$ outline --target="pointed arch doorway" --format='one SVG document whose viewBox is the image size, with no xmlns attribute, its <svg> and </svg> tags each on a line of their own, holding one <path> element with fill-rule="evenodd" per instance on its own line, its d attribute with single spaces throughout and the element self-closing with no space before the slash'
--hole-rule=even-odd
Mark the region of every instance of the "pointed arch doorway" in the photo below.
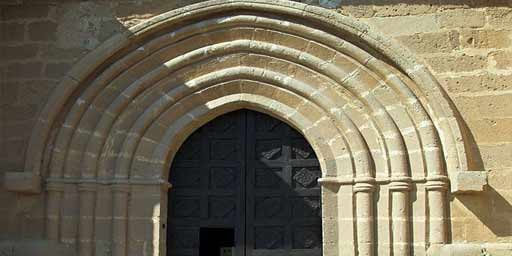
<svg viewBox="0 0 512 256">
<path fill-rule="evenodd" d="M 319 163 L 311 147 L 302 135 L 285 123 L 268 115 L 248 110 L 239 110 L 218 117 L 197 130 L 188 138 L 178 151 L 171 167 L 170 181 L 174 188 L 169 191 L 169 207 L 167 237 L 168 245 L 167 254 L 175 256 L 212 256 L 221 255 L 221 247 L 232 247 L 235 256 L 276 255 L 322 255 L 321 199 L 320 190 L 317 180 L 321 175 Z"/>
</svg>

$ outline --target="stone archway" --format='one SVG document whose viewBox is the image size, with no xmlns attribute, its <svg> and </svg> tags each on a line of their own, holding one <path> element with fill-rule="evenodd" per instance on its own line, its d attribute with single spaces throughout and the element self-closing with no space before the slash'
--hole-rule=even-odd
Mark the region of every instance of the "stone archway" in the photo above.
<svg viewBox="0 0 512 256">
<path fill-rule="evenodd" d="M 468 170 L 465 142 L 456 118 L 456 111 L 440 87 L 423 65 L 404 49 L 348 18 L 323 9 L 287 1 L 243 0 L 203 2 L 160 15 L 113 37 L 84 58 L 67 74 L 41 114 L 30 142 L 25 174 L 11 174 L 7 179 L 23 178 L 17 191 L 39 191 L 42 179 L 47 195 L 47 238 L 77 246 L 80 255 L 92 255 L 99 250 L 111 250 L 113 255 L 142 254 L 165 255 L 165 230 L 167 173 L 175 152 L 187 136 L 198 127 L 221 114 L 241 108 L 254 109 L 274 116 L 293 126 L 303 134 L 318 155 L 323 173 L 324 199 L 324 226 L 330 227 L 324 240 L 324 255 L 424 254 L 429 245 L 442 244 L 448 242 L 447 203 L 448 174 Z"/>
</svg>

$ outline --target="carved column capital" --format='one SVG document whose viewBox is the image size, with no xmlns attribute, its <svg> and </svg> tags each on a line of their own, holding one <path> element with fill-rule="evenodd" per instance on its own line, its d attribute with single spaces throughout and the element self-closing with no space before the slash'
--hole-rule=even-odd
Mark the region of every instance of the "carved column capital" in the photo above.
<svg viewBox="0 0 512 256">
<path fill-rule="evenodd" d="M 411 177 L 402 176 L 398 176 L 396 177 L 391 177 L 390 180 L 389 187 L 390 191 L 408 191 L 411 189 L 412 185 L 412 181 Z"/>
<path fill-rule="evenodd" d="M 372 193 L 375 189 L 376 185 L 375 183 L 375 179 L 371 177 L 365 177 L 363 178 L 357 178 L 355 179 L 354 190 L 355 193 L 359 192 L 363 192 Z"/>
<path fill-rule="evenodd" d="M 45 187 L 47 191 L 52 191 L 63 192 L 65 188 L 65 184 L 64 183 L 54 182 L 47 182 Z"/>
<path fill-rule="evenodd" d="M 112 184 L 111 187 L 112 191 L 115 192 L 120 192 L 129 193 L 130 191 L 130 185 L 128 184 Z"/>
<path fill-rule="evenodd" d="M 447 191 L 449 186 L 449 179 L 447 176 L 437 175 L 439 176 L 435 176 L 427 177 L 426 186 L 427 191 Z"/>
<path fill-rule="evenodd" d="M 89 192 L 93 192 L 97 191 L 98 186 L 96 185 L 98 184 L 90 183 L 83 183 L 78 185 L 78 190 L 81 191 Z"/>
</svg>

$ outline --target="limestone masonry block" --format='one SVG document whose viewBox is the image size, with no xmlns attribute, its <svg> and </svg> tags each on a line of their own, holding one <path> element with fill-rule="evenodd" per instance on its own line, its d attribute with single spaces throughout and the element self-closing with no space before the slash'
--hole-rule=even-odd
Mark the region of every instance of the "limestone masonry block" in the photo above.
<svg viewBox="0 0 512 256">
<path fill-rule="evenodd" d="M 40 192 L 36 189 L 40 187 L 40 179 L 34 179 L 33 174 L 26 172 L 6 172 L 5 175 L 4 186 L 6 190 L 11 191 L 17 191 L 36 192 L 34 193 Z"/>
<path fill-rule="evenodd" d="M 446 245 L 439 247 L 434 247 L 429 250 L 428 256 L 507 256 L 512 255 L 512 243 L 506 243 L 498 244 L 500 243 L 478 244 L 464 244 L 454 244 Z"/>
<path fill-rule="evenodd" d="M 451 189 L 452 193 L 467 193 L 480 192 L 484 190 L 484 188 L 487 184 L 487 172 L 483 171 L 463 171 L 454 174 L 454 177 L 451 177 Z"/>
<path fill-rule="evenodd" d="M 25 28 L 25 24 L 23 23 L 13 22 L 10 22 L 6 23 L 0 23 L 0 38 L 1 38 L 6 42 L 11 42 L 22 41 L 24 40 Z"/>
<path fill-rule="evenodd" d="M 489 25 L 496 28 L 511 29 L 510 25 L 512 24 L 512 10 L 509 8 L 491 8 L 487 10 L 487 17 Z"/>
<path fill-rule="evenodd" d="M 483 69 L 487 66 L 488 62 L 488 58 L 486 56 L 474 54 L 471 55 L 467 54 L 457 54 L 449 55 L 445 55 L 430 57 L 426 59 L 429 64 L 434 72 L 438 73 L 453 72 L 469 72 Z"/>
<path fill-rule="evenodd" d="M 438 53 L 445 52 L 449 53 L 457 49 L 459 45 L 459 33 L 453 29 L 453 31 L 443 32 L 419 33 L 413 35 L 407 36 L 401 36 L 397 38 L 406 45 L 412 50 L 417 53 Z"/>
<path fill-rule="evenodd" d="M 511 46 L 511 32 L 506 30 L 463 30 L 460 34 L 460 39 L 462 47 L 469 48 L 506 48 Z"/>
<path fill-rule="evenodd" d="M 512 70 L 512 51 L 508 51 L 503 50 L 505 51 L 497 51 L 490 54 L 491 59 L 492 59 L 491 63 L 498 69 L 507 70 Z"/>
<path fill-rule="evenodd" d="M 454 10 L 443 12 L 438 15 L 438 22 L 442 28 L 473 28 L 484 27 L 486 19 L 483 11 L 477 10 L 469 10 L 463 9 L 461 10 Z"/>
</svg>

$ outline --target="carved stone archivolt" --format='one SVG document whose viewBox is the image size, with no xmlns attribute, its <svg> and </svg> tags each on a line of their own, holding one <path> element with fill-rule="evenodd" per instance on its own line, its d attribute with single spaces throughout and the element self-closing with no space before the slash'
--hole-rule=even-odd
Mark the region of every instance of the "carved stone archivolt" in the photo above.
<svg viewBox="0 0 512 256">
<path fill-rule="evenodd" d="M 113 37 L 84 58 L 70 71 L 54 93 L 40 116 L 30 143 L 24 178 L 30 184 L 22 186 L 24 190 L 38 191 L 41 177 L 47 196 L 47 238 L 78 246 L 79 255 L 93 255 L 97 244 L 110 244 L 112 255 L 136 254 L 149 248 L 152 255 L 165 255 L 165 222 L 168 171 L 175 153 L 190 133 L 217 116 L 241 108 L 253 109 L 273 116 L 295 127 L 309 141 L 320 162 L 321 170 L 324 255 L 423 255 L 430 245 L 448 242 L 447 209 L 448 174 L 469 169 L 464 142 L 456 116 L 456 111 L 438 84 L 425 67 L 403 48 L 349 18 L 321 8 L 281 0 L 216 0 L 189 6 L 160 15 Z M 309 186 L 317 176 L 309 170 L 297 170 L 294 179 L 302 185 Z M 316 241 L 315 234 L 302 234 L 296 241 L 306 248 Z M 261 247 L 273 247 L 280 240 L 269 232 L 269 241 Z M 296 150 L 298 156 L 308 158 L 307 147 Z M 261 153 L 271 158 L 280 153 L 268 150 Z M 230 176 L 218 184 L 230 183 Z"/>
</svg>

